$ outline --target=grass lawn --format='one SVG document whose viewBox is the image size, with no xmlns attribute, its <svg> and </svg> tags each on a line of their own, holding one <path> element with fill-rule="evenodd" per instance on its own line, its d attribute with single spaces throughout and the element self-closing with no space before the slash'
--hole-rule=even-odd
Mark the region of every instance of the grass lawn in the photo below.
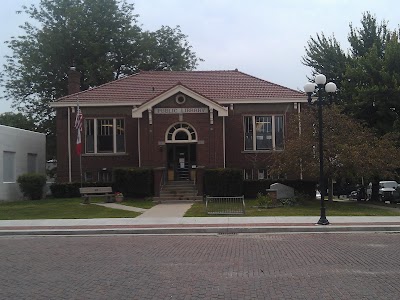
<svg viewBox="0 0 400 300">
<path fill-rule="evenodd" d="M 246 210 L 245 217 L 252 216 L 320 216 L 320 201 L 308 201 L 296 206 L 289 206 L 265 209 L 265 208 L 258 209 L 252 206 L 257 206 L 257 200 L 245 200 Z M 325 204 L 327 216 L 400 216 L 400 209 L 397 211 L 384 209 L 378 206 L 374 207 L 367 206 L 360 203 L 352 202 L 336 202 L 330 203 L 326 201 Z M 201 202 L 196 203 L 186 212 L 185 217 L 196 217 L 215 216 L 213 215 L 207 215 L 205 211 L 205 205 Z"/>
<path fill-rule="evenodd" d="M 139 213 L 108 208 L 96 205 L 82 205 L 82 198 L 72 198 L 70 199 L 50 199 L 30 201 L 28 200 L 24 201 L 0 203 L 0 220 L 36 219 L 80 219 L 103 218 L 133 218 L 141 214 Z M 99 201 L 104 201 L 104 199 Z"/>
<path fill-rule="evenodd" d="M 153 204 L 152 199 L 138 199 L 124 198 L 123 202 L 122 202 L 119 204 L 140 208 L 149 209 L 157 204 L 155 203 L 154 202 Z"/>
</svg>

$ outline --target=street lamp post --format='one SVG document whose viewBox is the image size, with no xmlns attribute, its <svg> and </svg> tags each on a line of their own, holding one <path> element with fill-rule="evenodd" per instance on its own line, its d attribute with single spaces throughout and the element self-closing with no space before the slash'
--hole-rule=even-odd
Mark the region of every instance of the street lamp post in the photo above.
<svg viewBox="0 0 400 300">
<path fill-rule="evenodd" d="M 318 106 L 319 132 L 319 173 L 319 183 L 321 196 L 320 203 L 320 218 L 317 224 L 322 225 L 328 225 L 329 223 L 326 217 L 326 213 L 324 200 L 326 191 L 324 179 L 324 170 L 323 147 L 323 122 L 322 105 L 326 103 L 328 99 L 331 104 L 333 94 L 336 90 L 336 86 L 332 81 L 326 84 L 326 76 L 320 74 L 315 77 L 315 83 L 307 83 L 304 87 L 305 92 L 307 93 L 308 98 L 308 102 L 311 106 L 316 103 Z M 312 102 L 312 96 L 313 94 L 317 95 L 317 101 Z M 326 92 L 329 96 L 327 100 L 323 97 Z"/>
</svg>

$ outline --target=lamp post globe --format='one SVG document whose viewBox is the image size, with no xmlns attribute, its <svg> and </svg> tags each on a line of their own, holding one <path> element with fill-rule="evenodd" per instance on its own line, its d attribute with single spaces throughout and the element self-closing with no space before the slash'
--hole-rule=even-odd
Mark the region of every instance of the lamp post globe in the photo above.
<svg viewBox="0 0 400 300">
<path fill-rule="evenodd" d="M 326 213 L 324 200 L 326 191 L 325 185 L 324 174 L 324 166 L 323 143 L 323 122 L 322 105 L 328 103 L 332 103 L 332 94 L 336 91 L 336 87 L 335 83 L 331 82 L 326 83 L 326 76 L 322 74 L 315 75 L 315 83 L 307 83 L 304 87 L 304 89 L 307 94 L 308 103 L 311 105 L 317 104 L 318 108 L 319 134 L 319 184 L 321 196 L 320 201 L 320 218 L 316 224 L 323 225 L 328 225 L 329 223 L 326 217 Z M 312 102 L 312 96 L 314 93 L 317 97 L 317 101 Z M 328 99 L 324 98 L 328 95 L 325 94 L 329 94 Z"/>
<path fill-rule="evenodd" d="M 315 83 L 318 85 L 324 85 L 326 82 L 326 76 L 322 74 L 319 74 L 315 76 Z"/>
</svg>

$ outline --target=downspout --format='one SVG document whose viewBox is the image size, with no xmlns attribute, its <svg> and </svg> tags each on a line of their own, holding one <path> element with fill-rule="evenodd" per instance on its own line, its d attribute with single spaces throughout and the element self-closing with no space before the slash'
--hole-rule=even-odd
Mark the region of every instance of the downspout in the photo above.
<svg viewBox="0 0 400 300">
<path fill-rule="evenodd" d="M 138 151 L 138 167 L 141 167 L 141 153 L 140 138 L 140 120 L 141 119 L 137 118 L 138 124 Z"/>
<path fill-rule="evenodd" d="M 225 142 L 226 144 L 225 133 L 225 117 L 223 117 L 223 167 L 225 170 L 226 166 L 226 147 Z"/>
<path fill-rule="evenodd" d="M 298 101 L 297 108 L 298 112 L 299 128 L 299 135 L 301 135 L 301 118 L 300 114 L 301 110 L 300 107 L 301 103 L 299 102 Z M 300 180 L 303 180 L 303 176 L 302 163 L 301 158 L 300 160 Z"/>
<path fill-rule="evenodd" d="M 72 167 L 71 156 L 71 138 L 70 121 L 70 107 L 68 107 L 68 132 L 68 159 L 69 177 L 69 181 L 71 184 L 72 180 L 72 176 L 71 171 Z"/>
</svg>

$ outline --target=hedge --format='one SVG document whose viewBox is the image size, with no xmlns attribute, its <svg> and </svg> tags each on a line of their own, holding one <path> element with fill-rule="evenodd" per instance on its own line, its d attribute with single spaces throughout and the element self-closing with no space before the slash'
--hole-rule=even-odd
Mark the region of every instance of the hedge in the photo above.
<svg viewBox="0 0 400 300">
<path fill-rule="evenodd" d="M 153 187 L 153 170 L 148 168 L 119 168 L 113 170 L 114 180 L 114 186 L 115 190 L 123 193 L 124 195 L 132 197 L 144 197 L 153 196 L 154 192 Z"/>
<path fill-rule="evenodd" d="M 243 195 L 243 186 L 242 171 L 239 169 L 206 169 L 204 175 L 204 194 L 211 196 L 239 196 Z"/>
<path fill-rule="evenodd" d="M 113 174 L 114 182 L 86 182 L 82 183 L 82 187 L 111 186 L 114 192 L 122 192 L 125 196 L 134 197 L 145 197 L 153 195 L 153 173 L 152 169 L 142 168 L 121 168 L 117 169 L 114 169 Z M 54 198 L 73 198 L 81 196 L 79 190 L 81 183 L 77 182 L 71 183 L 54 183 L 49 187 Z"/>
<path fill-rule="evenodd" d="M 81 182 L 75 182 L 71 183 L 53 183 L 50 187 L 51 192 L 53 197 L 58 198 L 74 198 L 79 197 L 81 196 L 79 190 L 81 186 Z M 82 183 L 83 188 L 84 187 L 107 186 L 113 186 L 113 183 L 109 182 L 110 183 L 104 182 L 86 182 Z"/>
</svg>

